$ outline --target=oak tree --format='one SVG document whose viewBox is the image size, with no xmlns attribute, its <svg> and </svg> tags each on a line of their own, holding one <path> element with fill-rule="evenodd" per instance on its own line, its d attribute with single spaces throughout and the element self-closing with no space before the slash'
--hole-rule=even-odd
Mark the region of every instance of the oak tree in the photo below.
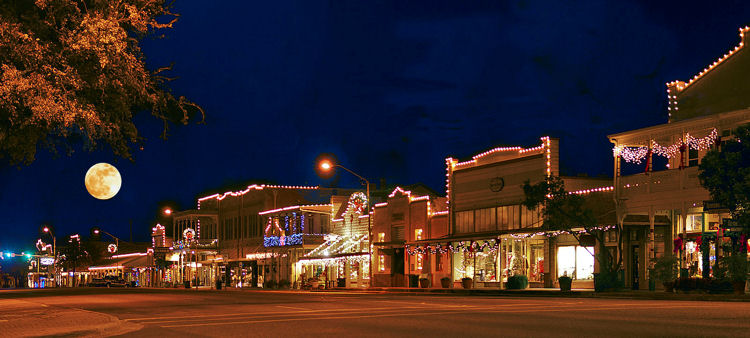
<svg viewBox="0 0 750 338">
<path fill-rule="evenodd" d="M 28 164 L 34 161 L 38 148 L 46 148 L 55 153 L 61 150 L 71 153 L 77 144 L 90 151 L 102 145 L 109 146 L 114 154 L 132 160 L 131 148 L 144 142 L 133 121 L 136 114 L 148 112 L 164 123 L 162 137 L 166 137 L 169 123 L 186 123 L 197 115 L 204 116 L 201 107 L 183 97 L 175 97 L 167 85 L 170 79 L 166 74 L 170 67 L 149 70 L 139 43 L 146 37 L 158 37 L 164 30 L 172 28 L 178 16 L 170 11 L 171 3 L 161 0 L 5 0 L 0 2 L 0 157 L 13 164 Z"/>
</svg>

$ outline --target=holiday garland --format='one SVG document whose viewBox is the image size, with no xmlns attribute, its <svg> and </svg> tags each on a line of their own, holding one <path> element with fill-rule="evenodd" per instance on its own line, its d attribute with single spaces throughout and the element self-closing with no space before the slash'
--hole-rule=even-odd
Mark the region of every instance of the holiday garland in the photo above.
<svg viewBox="0 0 750 338">
<path fill-rule="evenodd" d="M 653 154 L 669 158 L 673 158 L 687 150 L 688 148 L 698 150 L 705 150 L 710 148 L 715 143 L 718 138 L 718 133 L 716 129 L 713 129 L 708 136 L 701 138 L 696 138 L 689 134 L 684 138 L 671 145 L 667 146 L 660 145 L 656 141 L 652 141 L 651 150 Z M 627 162 L 639 164 L 648 156 L 649 148 L 645 146 L 636 147 L 616 146 L 613 149 L 613 156 L 620 157 Z"/>
<path fill-rule="evenodd" d="M 450 243 L 443 244 L 439 243 L 412 247 L 406 244 L 405 249 L 409 255 L 422 254 L 434 254 L 438 253 L 442 254 L 450 252 L 482 252 L 488 248 L 491 252 L 497 251 L 499 247 L 498 240 L 494 240 L 485 241 L 481 244 L 474 241 L 469 241 L 468 244 L 464 241 L 459 242 L 456 246 Z M 564 234 L 579 234 L 586 233 L 587 230 L 572 231 L 565 230 L 541 232 L 522 234 L 509 234 L 513 239 L 523 239 L 536 236 L 540 236 L 553 237 Z M 594 230 L 607 231 L 615 228 L 617 226 L 611 225 L 590 228 L 589 230 Z"/>
</svg>

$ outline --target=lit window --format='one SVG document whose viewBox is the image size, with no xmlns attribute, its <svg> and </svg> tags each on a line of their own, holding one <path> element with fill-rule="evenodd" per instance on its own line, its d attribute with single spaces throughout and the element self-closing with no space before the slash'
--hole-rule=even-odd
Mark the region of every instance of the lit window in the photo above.
<svg viewBox="0 0 750 338">
<path fill-rule="evenodd" d="M 378 267 L 380 272 L 384 272 L 385 270 L 385 256 L 383 255 L 379 255 L 378 260 Z"/>
<path fill-rule="evenodd" d="M 423 255 L 421 254 L 417 254 L 416 257 L 416 269 L 418 270 L 422 270 L 423 266 Z"/>
<path fill-rule="evenodd" d="M 416 229 L 415 232 L 415 240 L 420 240 L 422 239 L 423 229 Z"/>
<path fill-rule="evenodd" d="M 378 241 L 381 242 L 385 242 L 385 233 L 383 232 L 379 233 L 378 234 Z"/>
</svg>

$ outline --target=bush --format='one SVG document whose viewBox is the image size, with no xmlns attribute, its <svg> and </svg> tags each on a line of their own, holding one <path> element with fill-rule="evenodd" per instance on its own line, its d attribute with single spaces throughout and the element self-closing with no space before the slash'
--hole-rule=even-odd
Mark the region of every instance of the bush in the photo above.
<svg viewBox="0 0 750 338">
<path fill-rule="evenodd" d="M 678 258 L 671 254 L 666 254 L 662 257 L 656 258 L 653 260 L 654 266 L 651 271 L 653 278 L 662 282 L 668 282 L 673 281 L 677 278 L 678 272 Z"/>
<path fill-rule="evenodd" d="M 285 279 L 281 279 L 278 284 L 278 288 L 281 289 L 285 289 L 290 287 L 290 282 Z"/>
<path fill-rule="evenodd" d="M 277 285 L 276 281 L 272 280 L 270 280 L 265 282 L 264 283 L 264 288 L 270 289 L 274 289 L 278 286 Z"/>
<path fill-rule="evenodd" d="M 523 275 L 515 275 L 508 278 L 507 289 L 525 289 L 528 285 L 528 280 L 527 276 Z"/>
<path fill-rule="evenodd" d="M 681 277 L 676 280 L 674 287 L 677 290 L 684 292 L 698 291 L 712 293 L 731 293 L 733 289 L 731 281 L 711 278 L 693 278 Z"/>
<path fill-rule="evenodd" d="M 623 281 L 619 277 L 620 273 L 613 271 L 606 272 L 594 273 L 594 287 L 596 292 L 608 291 L 618 289 L 623 287 Z"/>
</svg>

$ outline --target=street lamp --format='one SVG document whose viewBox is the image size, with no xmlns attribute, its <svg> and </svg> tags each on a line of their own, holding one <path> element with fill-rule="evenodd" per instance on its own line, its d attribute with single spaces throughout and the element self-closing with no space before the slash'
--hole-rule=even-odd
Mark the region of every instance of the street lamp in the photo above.
<svg viewBox="0 0 750 338">
<path fill-rule="evenodd" d="M 320 162 L 319 167 L 323 172 L 327 172 L 331 170 L 335 167 L 338 167 L 352 174 L 364 182 L 366 186 L 366 194 L 368 206 L 368 245 L 368 251 L 370 255 L 368 267 L 368 272 L 370 287 L 372 287 L 373 280 L 372 277 L 372 256 L 373 258 L 372 249 L 372 240 L 371 217 L 370 212 L 371 208 L 370 193 L 370 183 L 367 179 L 351 170 L 339 164 L 335 163 L 327 159 L 325 159 Z"/>
</svg>

